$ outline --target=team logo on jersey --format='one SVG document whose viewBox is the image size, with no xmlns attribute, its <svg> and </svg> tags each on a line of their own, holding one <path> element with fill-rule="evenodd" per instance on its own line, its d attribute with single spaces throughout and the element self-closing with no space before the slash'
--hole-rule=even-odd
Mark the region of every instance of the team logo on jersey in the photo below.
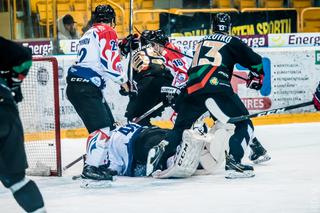
<svg viewBox="0 0 320 213">
<path fill-rule="evenodd" d="M 101 85 L 101 79 L 98 77 L 93 77 L 89 79 L 92 80 L 90 81 L 98 87 L 102 86 Z"/>
<path fill-rule="evenodd" d="M 210 82 L 211 85 L 215 85 L 215 86 L 219 84 L 219 80 L 215 77 L 212 77 L 209 82 Z"/>
<path fill-rule="evenodd" d="M 46 68 L 42 67 L 40 67 L 37 72 L 37 80 L 39 84 L 44 86 L 48 84 L 47 83 L 49 80 L 49 74 Z"/>
<path fill-rule="evenodd" d="M 186 75 L 182 73 L 179 73 L 177 77 L 177 80 L 180 82 L 184 82 L 186 79 Z"/>
</svg>

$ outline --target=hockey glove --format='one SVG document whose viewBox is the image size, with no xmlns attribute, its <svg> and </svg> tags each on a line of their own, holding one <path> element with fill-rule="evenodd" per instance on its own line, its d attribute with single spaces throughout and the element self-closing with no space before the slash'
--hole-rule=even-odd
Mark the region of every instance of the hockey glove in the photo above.
<svg viewBox="0 0 320 213">
<path fill-rule="evenodd" d="M 162 86 L 161 89 L 161 95 L 162 101 L 165 106 L 174 106 L 177 99 L 181 92 L 179 88 L 170 86 Z"/>
<path fill-rule="evenodd" d="M 121 55 L 125 56 L 129 53 L 132 47 L 132 50 L 134 50 L 139 48 L 139 38 L 138 34 L 131 34 L 129 35 L 121 41 L 120 40 L 118 47 L 119 45 Z M 131 48 L 130 47 L 131 45 Z"/>
<path fill-rule="evenodd" d="M 132 88 L 131 85 L 130 81 L 127 82 L 129 88 L 130 88 L 131 91 L 127 91 L 122 87 L 120 87 L 119 93 L 121 94 L 119 95 L 125 96 L 129 96 L 131 98 L 136 98 L 134 97 L 138 96 L 138 91 L 137 84 L 134 80 L 132 83 Z"/>
<path fill-rule="evenodd" d="M 248 76 L 247 82 L 246 83 L 247 87 L 252 89 L 259 90 L 262 88 L 262 87 L 264 76 L 263 74 L 259 74 L 255 72 L 250 72 Z"/>
<path fill-rule="evenodd" d="M 314 106 L 319 112 L 320 108 L 320 82 L 316 90 L 316 91 L 313 96 L 313 100 Z"/>
<path fill-rule="evenodd" d="M 7 82 L 8 86 L 11 90 L 13 96 L 16 103 L 18 103 L 22 101 L 23 97 L 21 89 L 21 85 L 25 77 L 26 76 L 22 74 L 12 73 L 12 76 L 7 79 Z"/>
</svg>

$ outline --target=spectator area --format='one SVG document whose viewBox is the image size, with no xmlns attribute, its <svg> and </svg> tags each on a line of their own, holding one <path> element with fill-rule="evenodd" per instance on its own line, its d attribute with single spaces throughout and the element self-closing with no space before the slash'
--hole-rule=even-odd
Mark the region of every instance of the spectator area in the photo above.
<svg viewBox="0 0 320 213">
<path fill-rule="evenodd" d="M 90 20 L 92 12 L 97 5 L 102 4 L 109 4 L 113 6 L 117 15 L 117 31 L 120 38 L 124 37 L 129 32 L 129 12 L 130 5 L 129 0 L 115 0 L 111 1 L 105 0 L 93 0 L 89 1 L 83 0 L 57 0 L 56 8 L 52 3 L 52 0 L 30 0 L 33 17 L 39 24 L 39 31 L 43 33 L 43 37 L 47 36 L 54 24 L 53 19 L 53 11 L 57 10 L 56 16 L 58 19 L 62 17 L 66 14 L 71 14 L 77 23 L 77 28 L 79 32 L 82 32 L 82 28 Z M 244 11 L 249 9 L 252 10 L 261 10 L 263 7 L 269 10 L 276 9 L 282 9 L 295 8 L 298 13 L 298 30 L 301 32 L 319 32 L 320 28 L 320 7 L 313 7 L 313 0 L 290 0 L 289 1 L 280 0 L 215 0 L 212 3 L 213 8 L 206 10 L 217 11 Z M 168 12 L 178 14 L 184 14 L 187 9 L 171 8 L 170 10 L 154 8 L 154 0 L 135 0 L 133 6 L 134 10 L 133 15 L 133 24 L 141 31 L 145 29 L 159 29 L 159 13 L 164 12 Z M 193 11 L 199 11 L 199 9 Z"/>
</svg>

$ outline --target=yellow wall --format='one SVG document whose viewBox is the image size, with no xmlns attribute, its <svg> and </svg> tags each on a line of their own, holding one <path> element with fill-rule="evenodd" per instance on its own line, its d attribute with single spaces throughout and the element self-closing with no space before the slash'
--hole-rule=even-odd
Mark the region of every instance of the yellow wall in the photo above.
<svg viewBox="0 0 320 213">
<path fill-rule="evenodd" d="M 260 116 L 262 117 L 252 119 L 255 126 L 256 125 L 261 125 L 284 124 L 299 123 L 316 122 L 320 122 L 320 112 L 314 112 L 316 113 L 311 113 L 289 114 L 280 114 L 276 115 Z M 88 132 L 85 128 L 81 128 L 79 129 L 75 129 L 61 130 L 61 138 L 84 138 L 88 136 Z M 26 134 L 25 136 L 25 140 L 27 141 L 48 139 L 44 137 L 44 135 L 48 136 L 49 135 L 53 136 L 53 134 L 43 134 L 39 135 L 39 134 L 34 133 L 32 134 Z M 173 124 L 169 121 L 156 121 L 158 122 L 153 122 L 153 124 L 161 127 L 162 128 L 172 128 Z M 211 119 L 206 119 L 205 122 L 210 126 L 212 126 L 213 122 Z"/>
</svg>

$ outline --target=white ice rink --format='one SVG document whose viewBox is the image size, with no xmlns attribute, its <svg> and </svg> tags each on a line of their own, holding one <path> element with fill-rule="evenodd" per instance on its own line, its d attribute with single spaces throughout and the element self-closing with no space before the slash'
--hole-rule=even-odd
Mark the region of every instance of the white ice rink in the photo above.
<svg viewBox="0 0 320 213">
<path fill-rule="evenodd" d="M 223 169 L 214 175 L 204 176 L 196 176 L 188 179 L 170 180 L 157 180 L 150 178 L 137 178 L 119 177 L 113 184 L 111 188 L 103 189 L 83 189 L 79 187 L 79 182 L 71 180 L 71 175 L 80 173 L 81 165 L 79 164 L 69 170 L 61 178 L 51 177 L 41 178 L 37 177 L 33 178 L 39 186 L 44 197 L 46 206 L 49 213 L 98 213 L 102 212 L 111 213 L 214 213 L 320 213 L 320 123 L 262 126 L 256 127 L 256 134 L 258 138 L 266 148 L 272 158 L 270 162 L 255 166 L 256 177 L 247 179 L 228 180 L 224 178 Z M 79 156 L 84 150 L 84 140 L 63 140 L 63 159 L 64 165 Z M 0 185 L 0 213 L 13 213 L 22 211 L 15 202 L 10 192 Z"/>
</svg>

